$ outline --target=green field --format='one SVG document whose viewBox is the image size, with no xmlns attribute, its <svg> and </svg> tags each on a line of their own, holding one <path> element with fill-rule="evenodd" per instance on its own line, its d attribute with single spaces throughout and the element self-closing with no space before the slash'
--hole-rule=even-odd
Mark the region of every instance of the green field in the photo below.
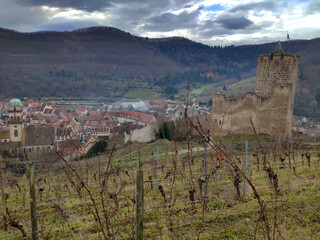
<svg viewBox="0 0 320 240">
<path fill-rule="evenodd" d="M 216 89 L 218 85 L 219 86 L 220 84 L 218 83 L 211 83 L 213 84 L 208 84 L 204 85 L 197 89 L 193 89 L 191 92 L 192 95 L 198 95 L 202 94 L 205 90 L 212 89 Z"/>
<path fill-rule="evenodd" d="M 230 97 L 239 97 L 244 95 L 248 92 L 250 92 L 254 91 L 255 81 L 255 77 L 251 77 L 232 84 L 224 84 L 223 82 L 207 84 L 195 89 L 192 89 L 191 94 L 192 98 L 196 98 L 199 101 L 207 102 L 211 99 L 213 94 L 219 92 L 225 94 Z M 226 88 L 224 91 L 224 87 Z"/>
<path fill-rule="evenodd" d="M 253 78 L 249 78 L 242 80 L 239 82 L 229 85 L 227 85 L 227 89 L 224 93 L 228 96 L 237 96 L 237 97 L 245 95 L 248 92 L 252 92 L 254 91 L 255 83 L 255 77 L 251 77 Z"/>
</svg>

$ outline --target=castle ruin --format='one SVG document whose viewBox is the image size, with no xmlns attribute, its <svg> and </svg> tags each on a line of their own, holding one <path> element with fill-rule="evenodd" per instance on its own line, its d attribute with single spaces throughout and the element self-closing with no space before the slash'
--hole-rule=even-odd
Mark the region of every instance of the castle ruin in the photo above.
<svg viewBox="0 0 320 240">
<path fill-rule="evenodd" d="M 258 56 L 256 81 L 254 93 L 249 93 L 245 96 L 237 99 L 232 98 L 228 98 L 223 94 L 215 94 L 213 97 L 212 109 L 210 123 L 211 132 L 215 135 L 219 135 L 221 130 L 222 136 L 230 134 L 253 134 L 252 126 L 249 117 L 251 117 L 257 133 L 264 133 L 284 139 L 290 138 L 292 129 L 294 100 L 296 85 L 296 81 L 298 76 L 299 56 L 292 54 L 284 53 L 280 44 L 270 53 Z"/>
</svg>

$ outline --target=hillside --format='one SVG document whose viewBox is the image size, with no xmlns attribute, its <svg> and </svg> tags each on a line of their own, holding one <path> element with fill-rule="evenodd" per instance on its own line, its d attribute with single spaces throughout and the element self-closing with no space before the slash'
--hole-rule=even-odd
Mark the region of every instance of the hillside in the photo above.
<svg viewBox="0 0 320 240">
<path fill-rule="evenodd" d="M 141 39 L 132 36 L 119 30 L 111 28 L 102 29 L 97 28 L 63 33 L 44 32 L 27 34 L 5 31 L 1 31 L 0 38 L 1 58 L 0 56 L 1 74 L 6 92 L 0 93 L 7 97 L 16 96 L 74 96 L 103 96 L 108 95 L 108 91 L 114 90 L 118 82 L 124 80 L 121 85 L 126 84 L 127 89 L 131 87 L 130 83 L 137 84 L 136 80 L 142 80 L 155 76 L 159 77 L 164 72 L 174 72 L 187 70 L 180 63 L 172 60 L 165 55 L 159 54 L 155 57 L 153 47 L 145 47 Z M 26 88 L 21 88 L 22 83 Z"/>
<path fill-rule="evenodd" d="M 296 53 L 300 56 L 300 73 L 298 89 L 297 88 L 295 103 L 295 111 L 297 114 L 315 117 L 319 119 L 320 113 L 319 109 L 320 103 L 317 103 L 315 99 L 315 90 L 320 87 L 320 54 L 319 56 L 320 48 L 320 43 L 319 39 L 315 39 L 310 41 L 310 47 L 309 47 Z"/>
<path fill-rule="evenodd" d="M 93 158 L 69 162 L 64 168 L 61 163 L 50 161 L 37 155 L 28 155 L 29 159 L 35 161 L 35 176 L 34 181 L 38 230 L 38 239 L 134 239 L 137 224 L 135 210 L 140 198 L 136 197 L 138 179 L 137 174 L 139 168 L 143 179 L 140 186 L 144 194 L 144 215 L 143 219 L 144 239 L 269 239 L 293 239 L 320 239 L 320 213 L 319 209 L 320 185 L 319 167 L 317 145 L 308 144 L 301 139 L 295 138 L 295 146 L 289 147 L 264 136 L 260 136 L 265 156 L 261 151 L 253 135 L 240 136 L 234 135 L 222 139 L 222 146 L 228 157 L 224 157 L 221 164 L 217 158 L 217 149 L 208 148 L 207 155 L 204 151 L 204 143 L 191 140 L 192 152 L 189 156 L 186 147 L 186 142 L 173 142 L 161 140 L 148 144 L 130 144 L 109 154 L 103 154 Z M 0 228 L 0 239 L 30 239 L 31 234 L 30 213 L 30 193 L 27 161 L 4 159 L 5 165 L 3 172 L 5 200 L 10 224 L 7 232 Z M 249 142 L 248 166 L 246 191 L 244 187 L 244 174 L 241 170 L 244 166 L 244 136 Z"/>
<path fill-rule="evenodd" d="M 219 83 L 223 85 L 229 85 L 255 75 L 256 61 L 258 55 L 272 51 L 276 43 L 271 43 L 256 45 L 232 46 L 223 47 L 219 46 L 211 47 L 184 38 L 176 37 L 160 39 L 141 38 L 111 27 L 94 27 L 68 32 L 46 32 L 22 33 L 0 28 L 0 75 L 1 83 L 0 98 L 21 97 L 62 97 L 95 98 L 100 97 L 110 99 L 126 97 L 135 97 L 135 93 L 149 88 L 150 95 L 170 97 L 163 94 L 165 87 L 169 85 L 175 86 L 180 90 L 185 90 L 188 79 L 190 79 L 192 89 L 199 89 L 205 84 Z M 298 40 L 283 44 L 284 50 L 301 56 L 301 80 L 297 92 L 297 109 L 312 109 L 314 102 L 314 91 L 320 84 L 318 80 L 320 75 L 319 71 L 320 57 L 318 53 L 320 49 L 320 39 Z"/>
</svg>

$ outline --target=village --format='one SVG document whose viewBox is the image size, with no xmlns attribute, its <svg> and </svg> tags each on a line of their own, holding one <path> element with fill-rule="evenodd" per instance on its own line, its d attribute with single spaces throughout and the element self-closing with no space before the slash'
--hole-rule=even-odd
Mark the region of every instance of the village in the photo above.
<svg viewBox="0 0 320 240">
<path fill-rule="evenodd" d="M 22 239 L 111 240 L 125 239 L 144 240 L 190 239 L 281 240 L 320 239 L 320 24 L 320 0 L 251 0 L 223 1 L 219 0 L 175 1 L 43 1 L 1 0 L 0 23 L 0 240 Z"/>
<path fill-rule="evenodd" d="M 11 154 L 15 157 L 36 151 L 50 150 L 55 146 L 64 156 L 69 158 L 82 155 L 87 153 L 94 143 L 100 140 L 111 140 L 118 137 L 122 143 L 133 142 L 149 142 L 156 139 L 156 133 L 158 125 L 158 120 L 163 121 L 172 121 L 183 116 L 185 105 L 181 103 L 161 101 L 118 102 L 110 104 L 80 105 L 73 103 L 46 103 L 41 101 L 31 100 L 21 101 L 18 99 L 11 99 L 13 100 L 0 102 L 0 149 L 10 149 Z M 196 111 L 200 110 L 209 114 L 210 108 L 206 106 L 200 107 L 198 101 L 188 107 Z M 14 130 L 10 131 L 10 126 L 16 129 L 17 125 L 21 125 L 21 133 Z"/>
</svg>

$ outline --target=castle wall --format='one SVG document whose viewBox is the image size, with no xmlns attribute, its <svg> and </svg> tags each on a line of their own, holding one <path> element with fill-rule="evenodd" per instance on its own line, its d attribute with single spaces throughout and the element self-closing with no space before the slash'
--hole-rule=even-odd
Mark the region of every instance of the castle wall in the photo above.
<svg viewBox="0 0 320 240">
<path fill-rule="evenodd" d="M 125 137 L 125 141 L 124 142 L 126 143 L 130 141 L 133 142 L 139 142 L 141 143 L 150 142 L 153 140 L 155 140 L 155 126 L 153 125 L 148 125 L 140 129 L 137 129 L 133 130 L 131 134 L 124 133 Z"/>
<path fill-rule="evenodd" d="M 283 138 L 290 137 L 291 133 L 292 119 L 292 114 L 287 114 L 294 111 L 290 103 L 291 99 L 292 85 L 287 83 L 285 86 L 278 85 L 273 88 L 273 95 L 269 98 L 263 98 L 254 93 L 248 93 L 245 97 L 237 99 L 229 99 L 224 96 L 226 95 L 218 94 L 214 95 L 213 100 L 213 104 L 211 116 L 211 128 L 212 134 L 218 136 L 220 133 L 220 128 L 222 131 L 222 135 L 233 134 L 254 134 L 249 117 L 251 117 L 257 133 L 264 133 Z"/>
<path fill-rule="evenodd" d="M 254 93 L 249 93 L 244 97 L 236 99 L 227 98 L 223 95 L 217 94 L 213 96 L 213 101 L 210 125 L 213 135 L 219 135 L 221 130 L 222 135 L 233 134 L 253 134 L 253 129 L 249 118 L 251 117 L 257 133 L 265 133 L 285 139 L 291 136 L 291 132 L 293 119 L 293 111 L 296 82 L 298 75 L 299 59 L 298 55 L 283 53 L 280 43 L 274 51 L 268 54 L 263 54 L 258 57 L 256 83 Z"/>
</svg>

